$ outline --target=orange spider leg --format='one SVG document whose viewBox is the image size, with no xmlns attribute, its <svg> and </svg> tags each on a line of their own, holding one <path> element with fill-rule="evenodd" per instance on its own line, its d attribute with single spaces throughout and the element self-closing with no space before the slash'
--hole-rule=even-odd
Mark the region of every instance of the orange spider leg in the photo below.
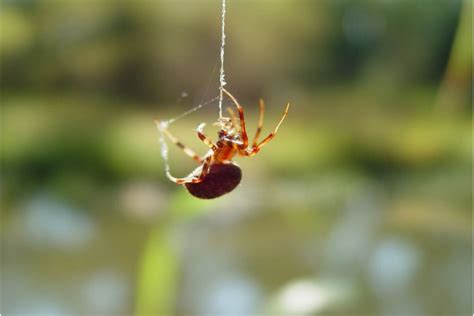
<svg viewBox="0 0 474 316">
<path fill-rule="evenodd" d="M 253 142 L 252 147 L 256 147 L 257 145 L 258 139 L 261 133 L 263 125 L 264 113 L 265 109 L 265 105 L 263 99 L 260 99 L 259 102 L 259 120 L 257 129 L 254 138 Z"/>
<path fill-rule="evenodd" d="M 242 107 L 238 102 L 235 97 L 231 94 L 225 89 L 224 88 L 222 89 L 226 94 L 233 102 L 236 106 L 238 110 L 240 122 L 241 134 L 243 145 L 242 143 L 241 148 L 247 148 L 248 144 L 248 136 L 246 130 L 244 115 L 244 112 Z"/>
<path fill-rule="evenodd" d="M 197 162 L 200 163 L 202 162 L 202 158 L 196 154 L 193 150 L 186 146 L 175 137 L 160 121 L 156 120 L 155 119 L 155 123 L 158 129 L 166 135 L 171 141 L 173 143 L 182 150 L 186 155 L 190 157 Z"/>
<path fill-rule="evenodd" d="M 190 176 L 183 178 L 177 178 L 173 176 L 167 171 L 166 173 L 169 180 L 177 184 L 193 183 L 197 183 L 201 181 L 195 182 L 194 182 L 196 178 Z"/>
<path fill-rule="evenodd" d="M 273 131 L 257 145 L 252 147 L 250 151 L 246 151 L 241 154 L 243 154 L 250 157 L 254 155 L 266 144 L 275 136 L 280 126 L 286 117 L 290 106 L 289 102 L 286 106 L 282 116 L 279 122 Z"/>
<path fill-rule="evenodd" d="M 202 167 L 198 167 L 195 171 L 186 177 L 182 178 L 178 178 L 174 177 L 170 174 L 168 170 L 167 171 L 167 176 L 169 179 L 177 184 L 194 183 L 200 183 L 208 173 L 209 172 L 212 159 L 212 156 L 208 156 L 204 161 Z M 199 176 L 196 176 L 196 171 L 198 170 L 201 169 Z"/>
<path fill-rule="evenodd" d="M 201 141 L 203 141 L 208 147 L 214 151 L 218 150 L 217 149 L 217 147 L 212 141 L 212 140 L 203 133 L 203 130 L 206 124 L 205 123 L 201 123 L 196 129 L 197 134 Z"/>
</svg>

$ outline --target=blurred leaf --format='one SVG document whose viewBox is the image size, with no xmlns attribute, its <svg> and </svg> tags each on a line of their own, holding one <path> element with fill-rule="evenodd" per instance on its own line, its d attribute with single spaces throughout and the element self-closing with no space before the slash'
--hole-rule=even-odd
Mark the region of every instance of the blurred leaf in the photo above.
<svg viewBox="0 0 474 316">
<path fill-rule="evenodd" d="M 138 282 L 137 297 L 135 311 L 135 316 L 162 315 L 172 315 L 175 304 L 178 276 L 178 260 L 176 250 L 170 241 L 170 235 L 168 231 L 157 228 L 152 233 L 146 245 L 142 258 Z"/>
<path fill-rule="evenodd" d="M 441 85 L 436 106 L 437 110 L 443 112 L 449 111 L 458 113 L 465 109 L 470 109 L 470 103 L 472 92 L 472 23 L 473 0 L 465 0 L 461 11 L 461 15 L 458 24 L 455 40 L 452 47 L 444 79 Z"/>
</svg>

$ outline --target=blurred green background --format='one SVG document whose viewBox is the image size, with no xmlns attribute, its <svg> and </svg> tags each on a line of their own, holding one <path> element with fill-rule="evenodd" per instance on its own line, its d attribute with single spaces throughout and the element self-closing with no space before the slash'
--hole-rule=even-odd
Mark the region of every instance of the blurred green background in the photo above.
<svg viewBox="0 0 474 316">
<path fill-rule="evenodd" d="M 55 1 L 3 0 L 0 9 L 2 215 L 1 314 L 9 315 L 449 315 L 471 314 L 471 29 L 472 1 L 450 0 L 306 0 L 228 0 L 226 60 L 227 87 L 245 107 L 250 134 L 256 129 L 258 97 L 265 98 L 267 105 L 264 133 L 271 131 L 288 100 L 293 106 L 277 137 L 254 158 L 237 160 L 243 171 L 243 183 L 233 192 L 213 201 L 200 201 L 166 179 L 153 118 L 169 119 L 217 95 L 220 36 L 220 0 Z M 201 122 L 208 122 L 208 135 L 216 135 L 210 125 L 218 116 L 215 102 L 171 125 L 171 131 L 199 153 L 207 152 L 192 130 Z M 173 147 L 170 152 L 172 174 L 185 177 L 196 165 Z"/>
</svg>

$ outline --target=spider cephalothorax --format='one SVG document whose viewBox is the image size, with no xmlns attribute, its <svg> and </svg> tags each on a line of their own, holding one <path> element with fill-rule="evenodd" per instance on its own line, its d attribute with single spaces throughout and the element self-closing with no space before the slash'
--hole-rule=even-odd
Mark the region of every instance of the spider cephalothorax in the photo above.
<svg viewBox="0 0 474 316">
<path fill-rule="evenodd" d="M 167 175 L 170 180 L 178 184 L 183 184 L 193 196 L 204 199 L 210 199 L 218 197 L 231 191 L 240 183 L 242 175 L 240 168 L 231 159 L 236 155 L 250 157 L 258 153 L 260 149 L 272 139 L 276 134 L 279 127 L 287 115 L 289 108 L 289 102 L 286 106 L 283 114 L 279 122 L 272 133 L 259 142 L 258 140 L 262 129 L 264 112 L 264 102 L 260 99 L 260 113 L 258 127 L 251 145 L 247 135 L 243 109 L 236 99 L 227 90 L 223 89 L 223 91 L 233 102 L 237 108 L 239 118 L 239 124 L 237 124 L 237 118 L 232 110 L 228 109 L 230 117 L 221 117 L 215 124 L 219 127 L 217 143 L 215 143 L 205 135 L 203 131 L 205 124 L 203 123 L 198 126 L 196 130 L 198 136 L 210 149 L 207 154 L 203 157 L 198 156 L 194 151 L 185 146 L 175 137 L 169 132 L 165 125 L 158 121 L 155 121 L 159 129 L 164 133 L 180 148 L 189 156 L 201 165 L 194 170 L 191 174 L 184 178 L 175 178 L 167 170 Z"/>
</svg>

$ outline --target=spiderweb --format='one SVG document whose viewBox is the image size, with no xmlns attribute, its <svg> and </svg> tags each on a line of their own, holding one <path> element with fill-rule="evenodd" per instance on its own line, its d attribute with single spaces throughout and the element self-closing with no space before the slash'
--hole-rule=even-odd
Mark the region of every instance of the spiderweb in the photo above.
<svg viewBox="0 0 474 316">
<path fill-rule="evenodd" d="M 222 120 L 223 89 L 226 84 L 225 77 L 224 65 L 225 43 L 225 26 L 226 4 L 226 0 L 222 0 L 221 19 L 221 35 L 220 58 L 219 92 L 219 95 L 207 101 L 201 103 L 187 111 L 175 117 L 168 120 L 160 121 L 155 121 L 156 126 L 160 134 L 159 141 L 161 145 L 161 155 L 164 161 L 165 167 L 165 173 L 169 179 L 174 179 L 170 172 L 170 168 L 168 154 L 169 150 L 165 138 L 164 134 L 164 130 L 168 128 L 172 124 L 176 121 L 202 108 L 202 107 L 212 103 L 218 100 L 219 113 L 218 122 Z M 215 67 L 213 73 L 214 75 Z M 211 77 L 212 80 L 212 74 Z"/>
<path fill-rule="evenodd" d="M 219 79 L 220 83 L 219 92 L 219 119 L 223 118 L 222 117 L 222 112 L 223 92 L 223 88 L 226 84 L 225 80 L 224 63 L 225 41 L 225 24 L 226 4 L 226 0 L 222 0 L 222 5 L 221 26 L 221 38 L 220 59 L 221 64 L 220 71 L 220 75 Z"/>
</svg>

